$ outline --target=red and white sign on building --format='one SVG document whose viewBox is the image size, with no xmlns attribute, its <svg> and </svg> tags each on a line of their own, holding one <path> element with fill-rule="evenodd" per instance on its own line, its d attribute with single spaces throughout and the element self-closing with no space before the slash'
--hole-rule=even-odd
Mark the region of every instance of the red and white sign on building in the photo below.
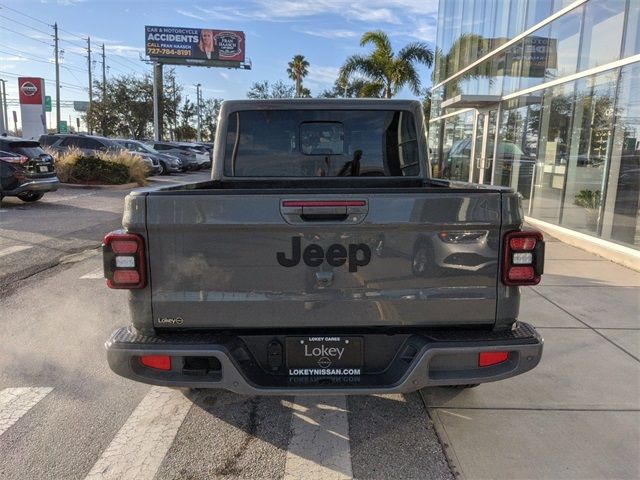
<svg viewBox="0 0 640 480">
<path fill-rule="evenodd" d="M 46 133 L 45 98 L 45 84 L 44 79 L 31 77 L 20 77 L 18 80 L 19 94 L 22 124 L 22 137 L 26 139 L 33 139 L 37 140 L 41 135 Z"/>
</svg>

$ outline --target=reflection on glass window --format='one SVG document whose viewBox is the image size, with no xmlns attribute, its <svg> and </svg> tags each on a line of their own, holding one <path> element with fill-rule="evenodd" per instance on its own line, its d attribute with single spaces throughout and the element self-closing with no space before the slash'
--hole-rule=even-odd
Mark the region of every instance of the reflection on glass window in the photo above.
<svg viewBox="0 0 640 480">
<path fill-rule="evenodd" d="M 586 7 L 582 35 L 579 70 L 585 70 L 617 60 L 619 57 L 622 38 L 626 0 L 599 0 L 587 2 Z M 637 5 L 635 10 L 639 9 Z"/>
<path fill-rule="evenodd" d="M 527 211 L 532 189 L 536 166 L 536 156 L 538 144 L 538 133 L 540 117 L 540 103 L 541 97 L 533 96 L 526 96 L 503 105 L 502 116 L 498 138 L 499 139 L 495 154 L 495 166 L 493 184 L 508 186 L 522 194 L 524 200 L 523 206 Z"/>
<path fill-rule="evenodd" d="M 552 10 L 553 0 L 529 0 L 527 4 L 526 28 L 530 28 L 545 19 L 550 15 Z"/>
<path fill-rule="evenodd" d="M 551 80 L 560 77 L 573 74 L 576 72 L 578 60 L 578 52 L 580 44 L 580 29 L 584 5 L 573 10 L 552 22 L 551 25 L 549 50 L 546 79 Z"/>
<path fill-rule="evenodd" d="M 640 248 L 640 97 L 638 93 L 640 89 L 640 64 L 636 63 L 623 68 L 618 94 L 615 125 L 615 133 L 612 152 L 609 184 L 602 236 L 608 239 L 627 244 L 636 248 Z"/>
<path fill-rule="evenodd" d="M 537 165 L 532 206 L 532 216 L 559 225 L 562 199 L 569 153 L 569 147 L 571 136 L 571 122 L 573 111 L 573 95 L 574 83 L 570 82 L 544 91 L 542 107 L 540 111 L 539 130 L 539 139 L 537 153 Z"/>
<path fill-rule="evenodd" d="M 352 111 L 348 110 L 268 110 L 264 111 L 244 111 L 231 114 L 227 131 L 224 160 L 225 174 L 240 177 L 275 177 L 414 176 L 420 174 L 418 147 L 413 115 L 409 111 L 375 110 Z"/>
<path fill-rule="evenodd" d="M 576 81 L 574 108 L 569 153 L 568 151 L 564 199 L 560 223 L 564 226 L 592 234 L 597 233 L 602 213 L 604 187 L 603 183 L 611 146 L 613 113 L 617 72 L 609 72 Z"/>
<path fill-rule="evenodd" d="M 471 159 L 471 149 L 475 111 L 469 111 L 446 119 L 443 135 L 442 157 L 444 162 L 443 169 L 443 177 L 453 180 L 464 181 L 468 181 Z"/>
<path fill-rule="evenodd" d="M 631 2 L 633 5 L 629 5 L 625 30 L 625 43 L 623 56 L 631 56 L 640 53 L 640 8 Z"/>
</svg>

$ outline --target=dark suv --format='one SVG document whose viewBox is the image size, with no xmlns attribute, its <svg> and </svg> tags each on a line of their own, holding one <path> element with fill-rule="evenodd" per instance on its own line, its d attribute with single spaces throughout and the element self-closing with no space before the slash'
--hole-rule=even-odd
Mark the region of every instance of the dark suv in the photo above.
<svg viewBox="0 0 640 480">
<path fill-rule="evenodd" d="M 57 190 L 60 184 L 55 172 L 53 158 L 43 150 L 38 142 L 30 140 L 24 140 L 18 137 L 0 136 L 0 198 L 7 196 L 16 196 L 26 202 L 33 202 L 42 198 L 44 193 Z"/>
<path fill-rule="evenodd" d="M 77 148 L 85 154 L 93 154 L 100 151 L 117 151 L 123 148 L 113 140 L 103 137 L 92 135 L 70 134 L 58 134 L 56 135 L 43 135 L 39 140 L 53 150 L 63 153 L 67 150 L 73 148 Z"/>
</svg>

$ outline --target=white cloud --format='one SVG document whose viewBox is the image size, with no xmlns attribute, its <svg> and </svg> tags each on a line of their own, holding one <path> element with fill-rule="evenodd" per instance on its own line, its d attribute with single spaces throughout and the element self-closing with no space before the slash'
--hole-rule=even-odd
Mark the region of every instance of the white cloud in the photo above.
<svg viewBox="0 0 640 480">
<path fill-rule="evenodd" d="M 3 68 L 7 68 L 7 64 L 4 64 L 4 62 L 26 62 L 31 61 L 26 58 L 19 56 L 0 56 L 0 62 L 3 62 Z"/>
<path fill-rule="evenodd" d="M 299 29 L 298 32 L 314 36 L 326 38 L 352 38 L 360 35 L 356 32 L 351 30 L 341 29 Z"/>
<path fill-rule="evenodd" d="M 367 23 L 373 22 L 383 24 L 399 25 L 416 15 L 436 15 L 438 7 L 438 0 L 283 0 L 276 2 L 272 0 L 253 0 L 233 6 L 218 5 L 214 8 L 195 7 L 191 9 L 179 8 L 175 12 L 186 17 L 205 21 L 214 20 L 236 21 L 245 20 L 268 21 L 280 22 L 312 17 L 320 15 L 332 15 L 352 21 Z"/>
<path fill-rule="evenodd" d="M 307 77 L 303 81 L 304 84 L 316 88 L 332 86 L 338 76 L 339 68 L 334 66 L 320 66 L 312 64 L 309 68 L 309 72 Z"/>
</svg>

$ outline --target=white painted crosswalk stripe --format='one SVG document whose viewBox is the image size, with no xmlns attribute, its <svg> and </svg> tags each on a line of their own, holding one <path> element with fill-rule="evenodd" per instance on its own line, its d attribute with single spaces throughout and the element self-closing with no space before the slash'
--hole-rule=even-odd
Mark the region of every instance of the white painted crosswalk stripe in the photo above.
<svg viewBox="0 0 640 480">
<path fill-rule="evenodd" d="M 7 388 L 0 391 L 0 436 L 15 423 L 34 406 L 48 394 L 52 391 L 52 388 L 46 387 L 22 387 L 18 388 Z"/>
<path fill-rule="evenodd" d="M 192 404 L 180 391 L 170 389 L 162 387 L 152 387 L 122 427 L 86 477 L 88 479 L 152 479 L 171 445 L 180 427 Z"/>
<path fill-rule="evenodd" d="M 104 274 L 102 266 L 101 268 L 96 269 L 80 277 L 80 279 L 100 279 L 104 278 Z"/>
<path fill-rule="evenodd" d="M 285 480 L 322 478 L 323 480 L 344 479 L 352 477 L 352 467 L 350 455 L 348 420 L 348 413 L 346 407 L 346 397 L 342 396 L 302 397 L 296 397 L 293 404 L 287 405 L 293 409 L 292 424 L 292 435 L 289 442 L 284 475 Z"/>
<path fill-rule="evenodd" d="M 0 250 L 0 257 L 1 257 L 22 251 L 32 248 L 32 246 L 24 245 L 15 245 L 17 246 L 8 247 L 4 249 Z"/>
</svg>

